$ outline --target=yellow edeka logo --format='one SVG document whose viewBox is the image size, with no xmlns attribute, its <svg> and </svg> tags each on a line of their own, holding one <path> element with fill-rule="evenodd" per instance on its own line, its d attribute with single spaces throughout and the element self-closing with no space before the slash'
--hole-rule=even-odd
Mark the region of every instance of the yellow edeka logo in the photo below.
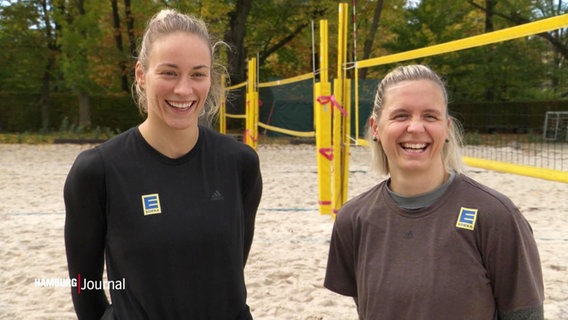
<svg viewBox="0 0 568 320">
<path fill-rule="evenodd" d="M 158 194 L 150 194 L 146 195 L 143 195 L 142 198 L 143 207 L 144 211 L 144 215 L 160 214 L 161 212 L 161 208 Z"/>
<path fill-rule="evenodd" d="M 462 207 L 460 210 L 460 213 L 457 220 L 456 227 L 470 230 L 474 230 L 478 209 L 474 209 L 466 208 Z"/>
</svg>

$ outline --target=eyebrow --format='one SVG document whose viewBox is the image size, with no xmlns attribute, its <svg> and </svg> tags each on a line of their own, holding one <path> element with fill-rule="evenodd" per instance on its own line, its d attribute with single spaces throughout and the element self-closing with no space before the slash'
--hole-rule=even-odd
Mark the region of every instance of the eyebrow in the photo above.
<svg viewBox="0 0 568 320">
<path fill-rule="evenodd" d="M 431 109 L 426 109 L 421 112 L 424 113 L 429 113 L 427 112 L 438 113 L 443 114 L 444 112 L 437 109 L 433 109 L 429 108 Z M 408 109 L 403 107 L 399 107 L 397 108 L 392 110 L 391 113 L 402 112 L 408 112 Z"/>
<path fill-rule="evenodd" d="M 200 69 L 210 69 L 210 66 L 204 65 L 198 65 L 192 68 L 193 69 L 195 70 Z"/>
<path fill-rule="evenodd" d="M 179 68 L 178 65 L 171 63 L 162 63 L 164 64 L 159 64 L 158 67 L 164 67 Z M 193 67 L 192 70 L 206 69 L 210 69 L 210 67 L 206 65 L 197 65 Z"/>
</svg>

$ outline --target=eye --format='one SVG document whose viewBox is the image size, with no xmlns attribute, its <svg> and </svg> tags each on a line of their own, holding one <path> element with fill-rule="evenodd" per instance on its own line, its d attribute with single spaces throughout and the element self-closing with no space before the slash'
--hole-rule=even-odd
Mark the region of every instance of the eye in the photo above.
<svg viewBox="0 0 568 320">
<path fill-rule="evenodd" d="M 208 74 L 203 72 L 197 72 L 193 74 L 192 77 L 197 78 L 207 78 L 208 76 Z"/>
<path fill-rule="evenodd" d="M 424 116 L 427 121 L 432 121 L 430 122 L 437 121 L 439 120 L 439 116 L 435 114 L 427 114 Z"/>
<path fill-rule="evenodd" d="M 394 114 L 392 117 L 393 120 L 404 120 L 408 118 L 408 114 L 402 113 L 396 113 L 398 114 Z"/>
<path fill-rule="evenodd" d="M 168 77 L 174 77 L 178 74 L 174 71 L 169 71 L 169 70 L 167 71 L 163 71 L 159 73 L 160 75 Z"/>
</svg>

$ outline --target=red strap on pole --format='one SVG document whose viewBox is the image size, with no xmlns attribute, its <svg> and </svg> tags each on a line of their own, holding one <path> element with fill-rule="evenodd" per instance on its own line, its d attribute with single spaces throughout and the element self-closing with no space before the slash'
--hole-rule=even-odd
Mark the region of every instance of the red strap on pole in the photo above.
<svg viewBox="0 0 568 320">
<path fill-rule="evenodd" d="M 316 101 L 323 105 L 329 103 L 330 103 L 335 107 L 345 116 L 347 116 L 347 112 L 346 111 L 337 101 L 333 95 L 330 96 L 321 96 L 316 99 Z"/>
</svg>

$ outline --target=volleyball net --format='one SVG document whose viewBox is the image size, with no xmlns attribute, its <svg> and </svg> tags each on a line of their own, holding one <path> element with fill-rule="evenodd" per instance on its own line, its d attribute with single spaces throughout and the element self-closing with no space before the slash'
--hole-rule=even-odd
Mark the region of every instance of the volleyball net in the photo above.
<svg viewBox="0 0 568 320">
<path fill-rule="evenodd" d="M 226 133 L 227 119 L 237 119 L 244 122 L 242 141 L 257 149 L 259 135 L 285 136 L 311 139 L 315 142 L 318 165 L 320 213 L 335 213 L 347 199 L 347 187 L 350 146 L 366 145 L 364 138 L 367 120 L 371 112 L 375 90 L 380 79 L 359 79 L 359 71 L 366 68 L 382 74 L 400 64 L 411 63 L 436 64 L 432 61 L 438 57 L 462 54 L 465 65 L 468 58 L 477 57 L 491 51 L 486 49 L 514 39 L 520 39 L 568 27 L 568 14 L 545 19 L 493 32 L 405 52 L 353 62 L 347 62 L 347 4 L 339 4 L 337 55 L 337 72 L 331 82 L 329 76 L 327 21 L 321 19 L 319 27 L 319 70 L 290 78 L 264 82 L 258 82 L 258 67 L 255 57 L 249 60 L 247 82 L 227 88 L 227 92 L 243 104 L 243 113 L 237 114 L 223 103 L 221 110 L 220 131 Z M 450 105 L 451 112 L 464 126 L 464 162 L 470 166 L 568 183 L 568 106 L 564 104 L 546 106 L 535 115 L 534 108 L 530 103 L 509 105 L 504 101 L 498 108 L 482 104 Z M 566 75 L 559 80 L 568 88 L 568 79 Z"/>
<path fill-rule="evenodd" d="M 545 107 L 541 114 L 536 116 L 529 105 L 515 104 L 515 109 L 507 108 L 510 103 L 502 102 L 500 108 L 492 108 L 487 110 L 477 110 L 473 116 L 466 108 L 455 114 L 456 118 L 464 118 L 474 123 L 464 121 L 465 135 L 464 161 L 467 165 L 568 183 L 568 104 Z M 514 27 L 406 52 L 360 61 L 356 65 L 357 69 L 370 68 L 413 60 L 420 61 L 437 55 L 454 54 L 463 50 L 469 50 L 469 57 L 486 54 L 492 50 L 472 51 L 481 47 L 487 48 L 495 44 L 539 34 L 568 27 L 568 13 Z M 568 79 L 565 72 L 560 80 L 566 89 Z M 483 105 L 476 106 L 483 109 Z M 515 121 L 510 120 L 517 117 Z"/>
</svg>

